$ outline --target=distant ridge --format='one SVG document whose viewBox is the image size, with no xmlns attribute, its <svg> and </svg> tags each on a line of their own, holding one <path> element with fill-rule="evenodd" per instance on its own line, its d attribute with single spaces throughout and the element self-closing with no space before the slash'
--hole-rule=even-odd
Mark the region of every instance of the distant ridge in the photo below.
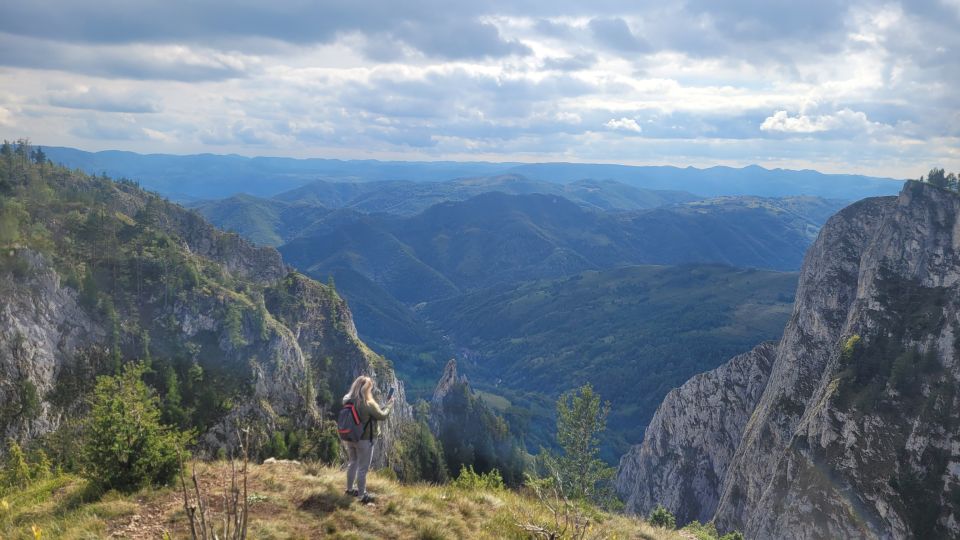
<svg viewBox="0 0 960 540">
<path fill-rule="evenodd" d="M 643 189 L 682 190 L 701 196 L 746 195 L 769 196 L 812 195 L 827 198 L 854 200 L 870 196 L 896 194 L 903 181 L 856 175 L 831 175 L 809 170 L 768 169 L 754 165 L 741 168 L 715 167 L 703 169 L 666 166 L 636 166 L 604 164 L 558 163 L 537 164 L 439 161 L 434 162 L 282 158 L 203 154 L 191 155 L 144 154 L 122 151 L 87 152 L 65 147 L 43 147 L 50 160 L 94 174 L 105 173 L 138 181 L 143 186 L 179 201 L 219 198 L 241 193 L 268 197 L 319 180 L 339 182 L 364 182 L 389 180 L 440 181 L 462 178 L 517 174 L 532 180 L 566 183 L 587 179 L 598 180 L 615 180 Z"/>
</svg>

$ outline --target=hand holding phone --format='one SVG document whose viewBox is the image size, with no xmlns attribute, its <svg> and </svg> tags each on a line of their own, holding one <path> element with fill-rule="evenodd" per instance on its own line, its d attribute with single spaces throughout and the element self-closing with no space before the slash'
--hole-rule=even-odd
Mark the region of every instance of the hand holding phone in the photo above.
<svg viewBox="0 0 960 540">
<path fill-rule="evenodd" d="M 394 398 L 394 396 L 395 388 L 391 387 L 388 394 L 388 401 L 392 401 Z"/>
</svg>

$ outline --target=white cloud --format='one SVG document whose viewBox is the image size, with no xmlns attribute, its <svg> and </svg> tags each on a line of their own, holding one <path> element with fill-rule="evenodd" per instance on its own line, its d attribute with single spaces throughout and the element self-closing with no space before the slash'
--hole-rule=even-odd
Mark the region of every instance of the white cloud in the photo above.
<svg viewBox="0 0 960 540">
<path fill-rule="evenodd" d="M 114 90 L 107 88 L 93 88 L 82 86 L 73 89 L 52 91 L 49 95 L 47 100 L 50 105 L 66 108 L 128 113 L 153 113 L 160 112 L 160 107 L 156 100 L 141 94 Z"/>
<path fill-rule="evenodd" d="M 608 128 L 612 130 L 629 131 L 629 132 L 640 133 L 642 132 L 642 127 L 632 118 L 623 117 L 619 119 L 611 119 L 604 124 Z"/>
<path fill-rule="evenodd" d="M 942 4 L 949 8 L 952 8 L 956 12 L 956 16 L 960 19 L 960 0 L 941 0 Z"/>
<path fill-rule="evenodd" d="M 870 121 L 864 112 L 854 111 L 846 108 L 831 114 L 812 116 L 801 114 L 790 116 L 786 110 L 780 110 L 764 120 L 760 127 L 761 131 L 794 134 L 807 134 L 831 132 L 841 132 L 855 134 L 872 134 L 891 126 Z"/>
<path fill-rule="evenodd" d="M 960 133 L 960 100 L 952 82 L 960 79 L 960 33 L 955 32 L 960 1 L 818 0 L 802 4 L 692 0 L 676 3 L 609 1 L 590 4 L 491 1 L 450 5 L 451 10 L 436 10 L 434 2 L 406 4 L 374 0 L 375 8 L 352 6 L 329 14 L 297 0 L 232 4 L 225 0 L 152 2 L 152 9 L 108 1 L 38 0 L 0 4 L 0 122 L 6 138 L 28 137 L 40 144 L 169 153 L 234 152 L 239 154 L 400 159 L 447 159 L 609 161 L 669 159 L 675 165 L 793 163 L 808 167 L 867 172 L 902 170 L 910 161 L 951 167 L 960 157 L 950 144 Z M 232 24 L 224 27 L 221 16 L 229 4 Z"/>
</svg>

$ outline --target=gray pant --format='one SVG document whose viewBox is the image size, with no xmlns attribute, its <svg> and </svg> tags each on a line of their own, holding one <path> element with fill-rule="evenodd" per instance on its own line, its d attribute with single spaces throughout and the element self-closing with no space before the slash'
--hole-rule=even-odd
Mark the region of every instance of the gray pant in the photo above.
<svg viewBox="0 0 960 540">
<path fill-rule="evenodd" d="M 347 490 L 353 489 L 355 478 L 358 492 L 362 497 L 366 492 L 366 478 L 372 459 L 373 441 L 367 440 L 362 440 L 357 442 L 352 442 L 344 441 L 349 461 L 347 472 Z"/>
</svg>

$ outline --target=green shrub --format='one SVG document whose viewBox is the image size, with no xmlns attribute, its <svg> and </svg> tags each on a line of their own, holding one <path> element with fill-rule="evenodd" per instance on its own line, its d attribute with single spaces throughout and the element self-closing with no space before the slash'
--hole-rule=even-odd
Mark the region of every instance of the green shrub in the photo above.
<svg viewBox="0 0 960 540">
<path fill-rule="evenodd" d="M 695 520 L 685 525 L 682 530 L 686 533 L 688 533 L 698 540 L 716 540 L 720 537 L 715 526 L 712 522 L 704 523 Z"/>
<path fill-rule="evenodd" d="M 163 485 L 172 481 L 179 469 L 177 450 L 185 441 L 184 435 L 160 423 L 159 401 L 141 379 L 146 367 L 142 364 L 127 364 L 119 375 L 98 377 L 93 397 L 91 412 L 85 423 L 85 439 L 83 447 L 84 473 L 90 480 L 104 488 L 131 492 L 147 485 Z"/>
<path fill-rule="evenodd" d="M 22 378 L 19 383 L 19 393 L 22 417 L 26 419 L 33 419 L 41 412 L 41 401 L 35 384 L 27 378 Z"/>
<path fill-rule="evenodd" d="M 718 532 L 713 522 L 701 523 L 695 520 L 683 527 L 682 531 L 691 535 L 697 540 L 744 540 L 742 534 L 738 531 L 734 531 L 721 536 Z"/>
<path fill-rule="evenodd" d="M 16 441 L 9 439 L 7 446 L 7 455 L 0 472 L 0 494 L 13 491 L 17 491 L 25 489 L 35 482 L 50 477 L 54 469 L 46 453 L 42 450 L 38 449 L 31 453 L 31 459 L 28 460 L 25 453 Z"/>
<path fill-rule="evenodd" d="M 244 335 L 244 328 L 243 313 L 240 305 L 236 303 L 231 303 L 227 308 L 224 317 L 224 328 L 227 334 L 227 338 L 233 348 L 238 348 L 246 347 L 248 343 Z"/>
<path fill-rule="evenodd" d="M 4 490 L 13 488 L 24 489 L 29 485 L 31 478 L 31 468 L 21 448 L 18 443 L 12 439 L 8 440 L 7 457 L 2 473 L 2 487 Z"/>
<path fill-rule="evenodd" d="M 674 515 L 661 505 L 657 505 L 650 514 L 647 521 L 652 525 L 657 527 L 666 528 L 671 530 L 676 528 L 676 519 Z"/>
<path fill-rule="evenodd" d="M 841 351 L 841 359 L 845 364 L 849 364 L 853 360 L 853 356 L 862 338 L 857 334 L 853 334 L 845 341 Z"/>
<path fill-rule="evenodd" d="M 487 473 L 478 474 L 474 470 L 472 466 L 467 467 L 462 465 L 458 477 L 450 483 L 455 487 L 467 490 L 499 490 L 504 489 L 504 484 L 502 476 L 498 470 L 494 469 Z"/>
<path fill-rule="evenodd" d="M 29 465 L 30 469 L 30 475 L 32 480 L 41 480 L 49 477 L 54 469 L 53 464 L 45 451 L 41 449 L 38 449 L 32 453 Z"/>
<path fill-rule="evenodd" d="M 269 456 L 281 459 L 286 459 L 290 457 L 284 434 L 283 432 L 277 431 L 272 434 L 272 435 L 266 449 L 266 452 Z"/>
</svg>

